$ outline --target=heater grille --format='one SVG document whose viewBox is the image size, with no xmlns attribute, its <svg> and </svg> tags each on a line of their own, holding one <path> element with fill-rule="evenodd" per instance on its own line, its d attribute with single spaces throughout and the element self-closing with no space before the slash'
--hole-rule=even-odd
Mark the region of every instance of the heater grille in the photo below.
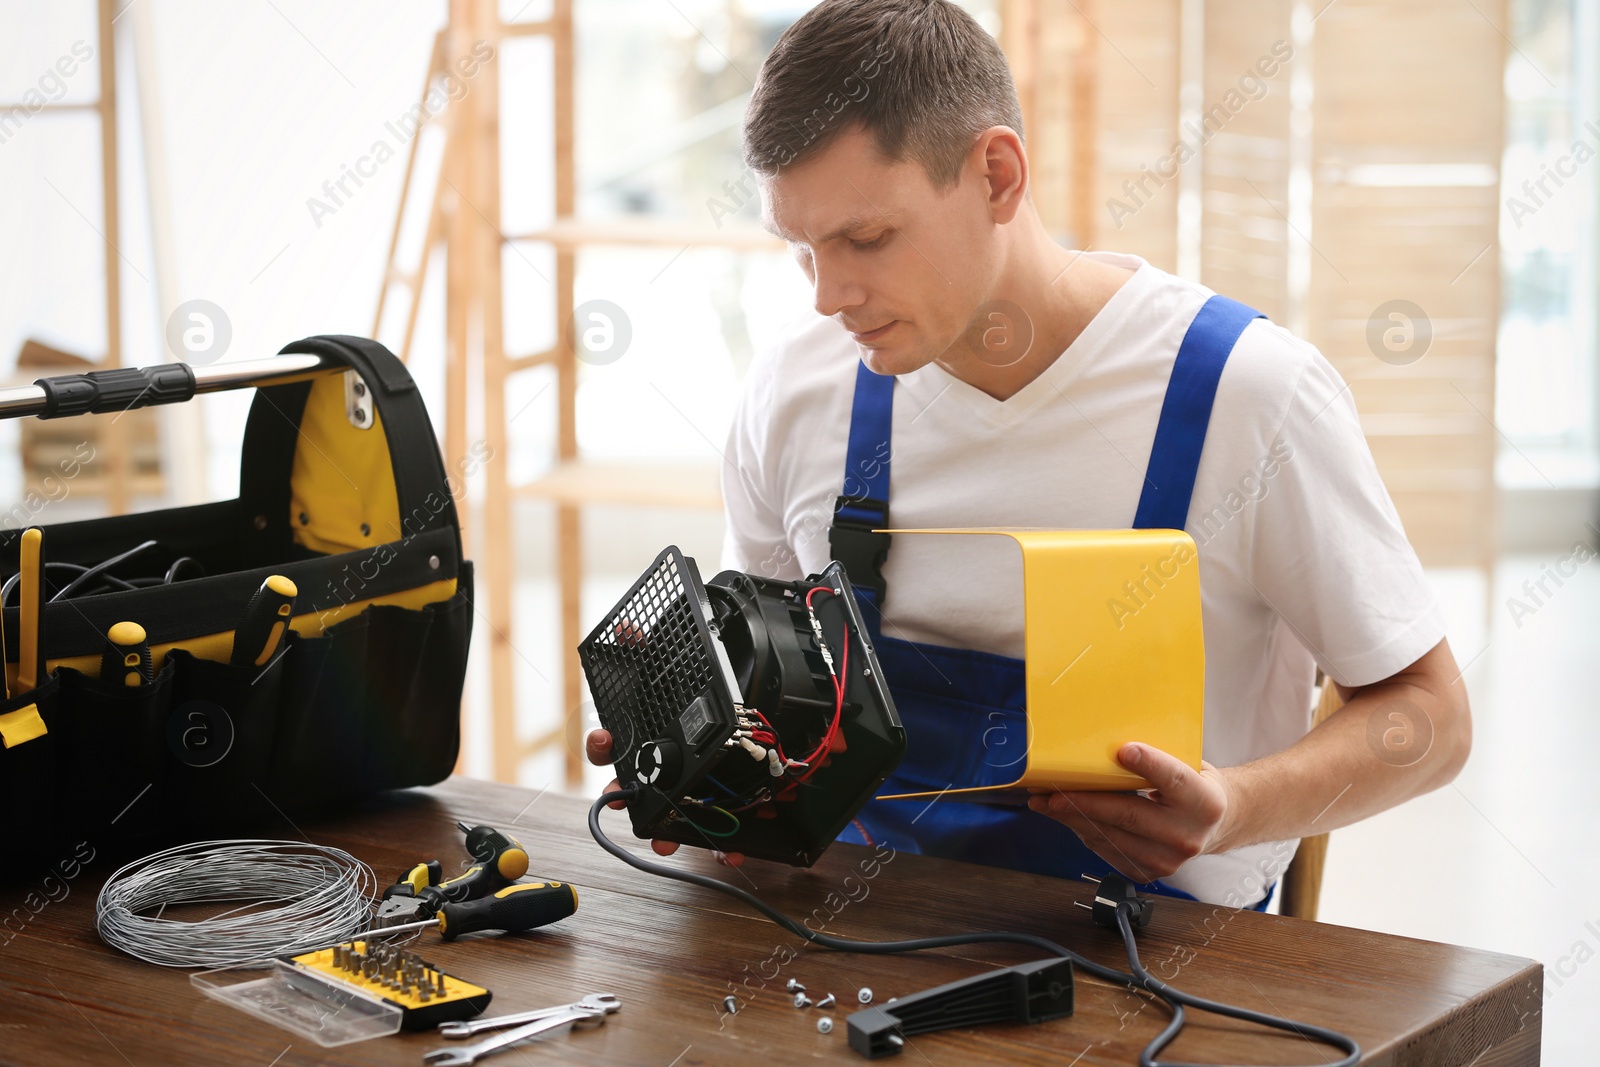
<svg viewBox="0 0 1600 1067">
<path fill-rule="evenodd" d="M 630 755 L 636 743 L 665 735 L 669 726 L 706 688 L 720 684 L 720 671 L 705 616 L 706 596 L 693 566 L 675 547 L 664 551 L 601 625 L 578 647 L 599 719 L 614 733 L 614 758 Z"/>
</svg>

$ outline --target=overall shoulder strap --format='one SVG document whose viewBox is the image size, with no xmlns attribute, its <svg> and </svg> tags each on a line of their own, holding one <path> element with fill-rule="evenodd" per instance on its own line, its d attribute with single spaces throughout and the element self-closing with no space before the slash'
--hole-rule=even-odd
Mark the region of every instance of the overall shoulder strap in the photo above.
<svg viewBox="0 0 1600 1067">
<path fill-rule="evenodd" d="M 860 362 L 857 369 L 841 495 L 836 498 L 829 540 L 831 556 L 844 564 L 847 575 L 859 595 L 869 596 L 881 611 L 887 591 L 881 570 L 890 549 L 890 535 L 872 531 L 888 526 L 894 376 L 876 374 Z"/>
<path fill-rule="evenodd" d="M 1138 529 L 1184 529 L 1220 375 L 1237 340 L 1251 321 L 1265 316 L 1246 305 L 1215 294 L 1201 306 L 1180 344 L 1164 399 L 1141 494 L 1132 527 Z"/>
</svg>

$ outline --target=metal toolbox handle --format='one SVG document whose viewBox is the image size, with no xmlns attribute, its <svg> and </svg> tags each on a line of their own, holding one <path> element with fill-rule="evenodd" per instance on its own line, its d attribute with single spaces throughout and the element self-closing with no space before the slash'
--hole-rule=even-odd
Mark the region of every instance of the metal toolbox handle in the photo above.
<svg viewBox="0 0 1600 1067">
<path fill-rule="evenodd" d="M 183 363 L 161 364 L 149 367 L 124 367 L 39 379 L 32 385 L 0 389 L 0 420 L 35 416 L 46 419 L 97 413 L 119 412 L 154 405 L 185 402 L 196 395 L 253 387 L 284 384 L 349 369 L 346 363 L 326 355 L 295 354 L 195 368 Z"/>
</svg>

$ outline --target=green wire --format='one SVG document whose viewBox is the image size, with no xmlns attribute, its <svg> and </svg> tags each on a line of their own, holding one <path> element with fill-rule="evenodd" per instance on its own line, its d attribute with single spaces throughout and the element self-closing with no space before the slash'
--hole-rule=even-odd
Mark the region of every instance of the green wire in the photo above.
<svg viewBox="0 0 1600 1067">
<path fill-rule="evenodd" d="M 690 826 L 701 833 L 711 837 L 725 838 L 733 836 L 739 832 L 741 825 L 741 820 L 737 816 L 723 808 L 718 806 L 706 805 L 709 810 L 716 811 L 733 821 L 733 829 L 726 831 L 717 831 L 708 829 L 688 818 L 686 813 L 683 820 Z"/>
</svg>

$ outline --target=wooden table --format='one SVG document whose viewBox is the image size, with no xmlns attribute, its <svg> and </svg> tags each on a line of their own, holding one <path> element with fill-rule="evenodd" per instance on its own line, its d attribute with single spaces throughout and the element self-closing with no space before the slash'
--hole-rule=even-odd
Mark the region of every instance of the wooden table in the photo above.
<svg viewBox="0 0 1600 1067">
<path fill-rule="evenodd" d="M 419 858 L 440 858 L 450 870 L 465 858 L 455 820 L 496 825 L 517 835 L 533 854 L 532 874 L 571 881 L 579 890 L 578 914 L 535 933 L 443 942 L 430 932 L 417 947 L 450 971 L 494 990 L 493 1014 L 561 1003 L 590 992 L 614 992 L 625 1005 L 605 1026 L 552 1037 L 484 1061 L 688 1067 L 713 1063 L 863 1062 L 847 1045 L 846 1022 L 861 986 L 872 988 L 878 1002 L 1039 955 L 1024 948 L 992 945 L 905 956 L 864 956 L 815 950 L 724 896 L 636 871 L 602 852 L 587 835 L 583 800 L 455 778 L 437 788 L 388 795 L 343 818 L 261 828 L 268 835 L 339 845 L 372 865 L 385 884 Z M 1372 1064 L 1537 1064 L 1543 971 L 1537 962 L 1493 953 L 1179 901 L 1162 901 L 1140 943 L 1150 971 L 1202 996 L 1341 1029 L 1356 1038 Z M 415 1064 L 442 1039 L 413 1033 L 326 1050 L 201 996 L 182 972 L 144 964 L 104 947 L 92 928 L 95 897 L 109 871 L 91 868 L 17 930 L 0 932 L 0 1062 L 24 1064 L 224 1063 L 280 1067 L 314 1063 Z M 756 862 L 735 873 L 690 850 L 671 861 L 730 878 L 830 934 L 885 939 L 1000 928 L 1039 933 L 1106 964 L 1122 966 L 1120 944 L 1071 902 L 1089 898 L 1089 886 L 909 855 L 839 845 L 809 872 Z M 1010 1025 L 916 1036 L 898 1058 L 908 1064 L 1037 1063 L 1129 1065 L 1168 1018 L 1164 1008 L 1122 989 L 1079 975 L 1075 1016 L 1038 1025 Z M 1303 1039 L 1193 1012 L 1187 1030 L 1166 1056 L 1207 1062 L 1323 1064 L 1335 1054 Z M 831 991 L 840 999 L 831 1035 L 817 1032 L 818 1010 L 797 1011 L 782 986 L 792 976 L 818 998 Z M 637 848 L 622 813 L 607 813 L 611 835 Z M 21 891 L 0 896 L 0 916 L 24 905 Z M 720 1004 L 731 993 L 744 1009 L 727 1017 Z"/>
</svg>

